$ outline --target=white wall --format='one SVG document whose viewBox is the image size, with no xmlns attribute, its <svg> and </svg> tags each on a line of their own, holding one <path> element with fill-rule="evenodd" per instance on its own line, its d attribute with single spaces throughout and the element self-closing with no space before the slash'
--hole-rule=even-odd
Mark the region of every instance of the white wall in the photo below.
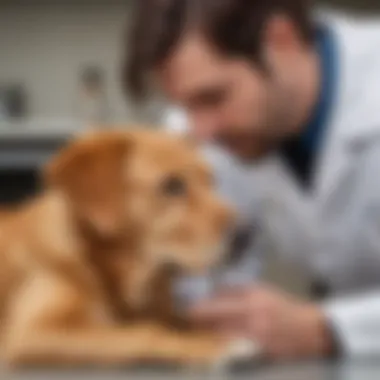
<svg viewBox="0 0 380 380">
<path fill-rule="evenodd" d="M 37 117 L 69 117 L 73 114 L 78 88 L 78 73 L 83 64 L 98 64 L 107 71 L 107 82 L 109 98 L 115 121 L 131 120 L 137 117 L 133 107 L 123 97 L 118 79 L 121 48 L 128 10 L 125 5 L 104 1 L 103 4 L 88 2 L 84 4 L 56 5 L 40 6 L 12 6 L 2 7 L 0 2 L 0 84 L 12 81 L 24 82 L 30 98 L 31 115 Z"/>
</svg>

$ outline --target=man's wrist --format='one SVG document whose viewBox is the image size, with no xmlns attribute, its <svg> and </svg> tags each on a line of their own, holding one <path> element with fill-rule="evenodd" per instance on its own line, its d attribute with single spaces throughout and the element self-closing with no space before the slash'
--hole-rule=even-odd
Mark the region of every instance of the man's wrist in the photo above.
<svg viewBox="0 0 380 380">
<path fill-rule="evenodd" d="M 337 349 L 336 341 L 334 336 L 334 332 L 331 325 L 322 308 L 317 304 L 311 303 L 304 306 L 303 315 L 305 322 L 305 328 L 310 330 L 304 335 L 309 342 L 305 341 L 305 345 L 310 353 L 311 355 L 321 357 L 331 357 L 336 355 L 338 350 Z"/>
</svg>

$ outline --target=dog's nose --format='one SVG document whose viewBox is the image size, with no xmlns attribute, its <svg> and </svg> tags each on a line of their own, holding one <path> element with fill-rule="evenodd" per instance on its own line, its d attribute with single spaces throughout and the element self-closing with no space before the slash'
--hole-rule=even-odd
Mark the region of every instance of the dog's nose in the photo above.
<svg viewBox="0 0 380 380">
<path fill-rule="evenodd" d="M 170 276 L 173 275 L 178 275 L 180 272 L 181 274 L 181 268 L 180 264 L 179 264 L 175 262 L 167 262 L 164 268 L 165 274 Z"/>
<path fill-rule="evenodd" d="M 232 233 L 229 241 L 228 254 L 226 258 L 226 264 L 232 265 L 240 261 L 246 251 L 252 243 L 255 235 L 255 230 L 256 230 L 254 226 L 242 226 L 244 227 L 239 227 L 235 229 Z"/>
</svg>

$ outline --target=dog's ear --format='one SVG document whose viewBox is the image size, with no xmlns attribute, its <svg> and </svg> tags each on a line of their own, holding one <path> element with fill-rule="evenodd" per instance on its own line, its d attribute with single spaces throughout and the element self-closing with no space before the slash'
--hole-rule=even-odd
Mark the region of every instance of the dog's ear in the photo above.
<svg viewBox="0 0 380 380">
<path fill-rule="evenodd" d="M 91 137 L 83 138 L 65 148 L 50 164 L 45 171 L 46 186 L 55 188 L 64 193 L 71 204 L 76 215 L 84 221 L 89 223 L 93 229 L 104 237 L 109 237 L 117 233 L 122 226 L 125 218 L 126 187 L 126 166 L 132 143 L 132 139 L 125 133 L 108 132 L 103 134 L 97 134 Z"/>
</svg>

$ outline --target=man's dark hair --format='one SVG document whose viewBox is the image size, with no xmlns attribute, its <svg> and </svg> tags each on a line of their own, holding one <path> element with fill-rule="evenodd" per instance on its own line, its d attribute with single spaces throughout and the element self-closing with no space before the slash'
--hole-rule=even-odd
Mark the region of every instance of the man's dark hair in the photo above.
<svg viewBox="0 0 380 380">
<path fill-rule="evenodd" d="M 261 59 L 261 36 L 268 18 L 276 14 L 283 14 L 290 18 L 299 32 L 301 38 L 307 43 L 313 40 L 314 28 L 309 16 L 310 5 L 307 0 L 136 0 L 136 5 L 132 25 L 128 38 L 125 64 L 123 70 L 123 80 L 126 90 L 138 99 L 142 99 L 147 93 L 150 72 L 166 60 L 175 48 L 184 32 L 189 29 L 198 31 L 223 53 L 228 55 L 243 56 L 259 65 L 263 66 Z"/>
</svg>

